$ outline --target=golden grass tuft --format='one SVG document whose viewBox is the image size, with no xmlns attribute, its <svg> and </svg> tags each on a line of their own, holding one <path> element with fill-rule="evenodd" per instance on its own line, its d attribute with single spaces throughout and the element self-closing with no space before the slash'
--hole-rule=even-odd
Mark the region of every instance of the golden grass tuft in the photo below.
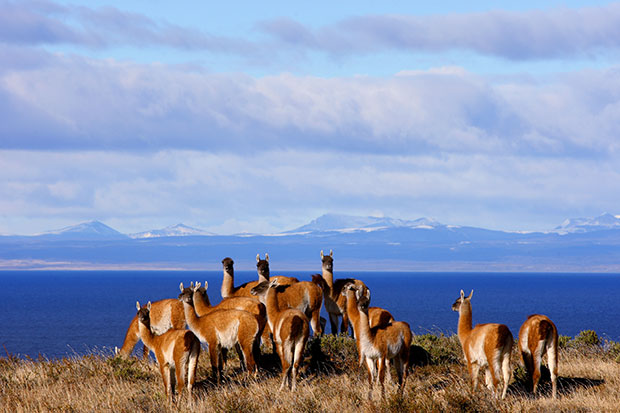
<svg viewBox="0 0 620 413">
<path fill-rule="evenodd" d="M 609 342 L 594 344 L 573 339 L 567 341 L 560 353 L 558 401 L 550 398 L 550 384 L 544 375 L 539 398 L 524 391 L 524 377 L 516 351 L 513 355 L 514 377 L 505 400 L 498 400 L 483 388 L 472 394 L 469 379 L 455 336 L 431 335 L 415 336 L 415 367 L 401 396 L 392 382 L 386 386 L 386 396 L 383 400 L 376 385 L 372 402 L 367 399 L 368 387 L 366 371 L 358 366 L 354 340 L 345 336 L 328 336 L 310 341 L 297 392 L 278 392 L 280 380 L 272 355 L 266 353 L 263 367 L 257 377 L 249 377 L 239 369 L 238 361 L 231 357 L 225 371 L 226 381 L 218 386 L 210 380 L 210 368 L 205 352 L 201 353 L 194 399 L 190 399 L 184 391 L 174 404 L 168 404 L 158 368 L 152 360 L 125 359 L 102 353 L 54 360 L 24 360 L 9 355 L 0 359 L 0 410 L 6 412 L 243 412 L 461 412 L 616 412 L 620 403 L 620 367 L 617 343 Z"/>
</svg>

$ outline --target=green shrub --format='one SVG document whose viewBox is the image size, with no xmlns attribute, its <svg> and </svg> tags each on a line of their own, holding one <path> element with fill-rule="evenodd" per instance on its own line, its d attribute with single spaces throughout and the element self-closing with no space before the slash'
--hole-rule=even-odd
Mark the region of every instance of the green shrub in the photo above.
<svg viewBox="0 0 620 413">
<path fill-rule="evenodd" d="M 428 352 L 431 358 L 430 363 L 436 365 L 457 363 L 463 358 L 460 343 L 456 334 L 449 337 L 447 337 L 442 333 L 438 335 L 434 334 L 428 334 L 413 336 L 412 344 L 420 346 Z"/>
<path fill-rule="evenodd" d="M 134 358 L 127 358 L 120 356 L 116 356 L 106 360 L 106 363 L 112 368 L 114 376 L 121 379 L 133 381 L 134 380 L 148 380 L 151 376 L 140 368 L 139 361 Z"/>
<path fill-rule="evenodd" d="M 328 334 L 317 337 L 313 337 L 308 341 L 306 354 L 310 354 L 310 370 L 317 372 L 337 372 L 349 369 L 357 369 L 358 365 L 358 354 L 355 339 L 345 334 L 334 335 Z"/>
<path fill-rule="evenodd" d="M 620 363 L 620 343 L 609 340 L 605 340 L 605 342 L 604 347 L 607 354 L 613 359 L 617 362 Z"/>
<path fill-rule="evenodd" d="M 573 340 L 574 344 L 578 347 L 585 346 L 593 347 L 594 346 L 598 346 L 602 343 L 596 332 L 592 330 L 582 330 Z"/>
<path fill-rule="evenodd" d="M 567 347 L 572 339 L 570 336 L 564 335 L 559 335 L 558 340 L 558 345 L 560 349 L 563 349 Z"/>
</svg>

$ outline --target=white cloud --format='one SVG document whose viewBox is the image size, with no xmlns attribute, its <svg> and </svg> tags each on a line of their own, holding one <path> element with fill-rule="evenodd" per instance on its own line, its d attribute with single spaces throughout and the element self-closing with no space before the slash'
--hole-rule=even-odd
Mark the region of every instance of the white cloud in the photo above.
<svg viewBox="0 0 620 413">
<path fill-rule="evenodd" d="M 410 219 L 427 216 L 449 224 L 487 226 L 506 229 L 549 229 L 568 216 L 595 215 L 601 211 L 614 209 L 620 200 L 620 163 L 615 160 L 557 159 L 486 154 L 470 155 L 413 155 L 361 154 L 349 156 L 342 152 L 285 150 L 266 150 L 249 157 L 242 154 L 218 154 L 177 150 L 142 154 L 123 154 L 104 152 L 55 152 L 53 157 L 46 152 L 18 151 L 0 151 L 0 166 L 9 170 L 18 170 L 27 164 L 29 173 L 23 177 L 13 174 L 9 180 L 0 182 L 0 233 L 38 232 L 91 219 L 99 219 L 126 233 L 137 232 L 182 222 L 220 233 L 247 232 L 274 232 L 295 228 L 326 212 L 388 216 Z M 41 228 L 45 216 L 49 223 Z"/>
<path fill-rule="evenodd" d="M 4 101 L 8 111 L 0 128 L 2 148 L 41 149 L 86 149 L 128 151 L 187 149 L 236 153 L 280 148 L 342 150 L 364 153 L 458 153 L 535 154 L 545 156 L 600 156 L 617 150 L 615 127 L 620 119 L 620 71 L 614 68 L 561 76 L 553 79 L 523 80 L 519 78 L 497 80 L 454 69 L 421 71 L 385 78 L 334 78 L 300 77 L 289 74 L 257 78 L 241 75 L 212 74 L 196 68 L 169 66 L 159 64 L 147 65 L 57 57 L 50 63 L 45 63 L 36 68 L 7 70 L 0 75 L 0 106 Z"/>
</svg>

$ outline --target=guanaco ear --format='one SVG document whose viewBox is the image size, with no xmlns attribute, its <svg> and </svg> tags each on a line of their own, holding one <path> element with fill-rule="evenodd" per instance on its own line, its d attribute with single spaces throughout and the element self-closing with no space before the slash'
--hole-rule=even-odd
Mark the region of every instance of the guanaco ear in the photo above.
<svg viewBox="0 0 620 413">
<path fill-rule="evenodd" d="M 192 281 L 190 281 L 190 288 L 193 288 L 194 286 L 194 282 Z"/>
<path fill-rule="evenodd" d="M 179 287 L 181 292 L 183 292 L 184 288 L 183 283 L 181 282 Z"/>
<path fill-rule="evenodd" d="M 201 285 L 199 282 L 196 282 L 193 289 L 195 291 L 199 289 Z"/>
<path fill-rule="evenodd" d="M 136 304 L 136 309 L 139 311 L 141 308 L 139 301 L 137 301 Z"/>
<path fill-rule="evenodd" d="M 205 279 L 204 286 L 205 290 L 209 289 L 208 288 L 208 283 Z"/>
<path fill-rule="evenodd" d="M 472 289 L 469 296 L 468 295 L 467 300 L 471 300 L 471 299 L 473 295 L 473 289 Z"/>
<path fill-rule="evenodd" d="M 269 257 L 268 253 L 265 253 L 265 259 L 268 263 L 269 261 Z"/>
<path fill-rule="evenodd" d="M 355 291 L 357 300 L 360 300 L 361 296 L 362 298 L 362 293 L 361 289 L 359 289 L 355 288 Z M 350 287 L 353 288 L 353 287 L 354 286 Z"/>
<path fill-rule="evenodd" d="M 324 257 L 324 254 L 322 249 L 320 252 L 321 259 L 325 258 Z"/>
<path fill-rule="evenodd" d="M 333 250 L 330 249 L 330 257 L 333 257 Z"/>
<path fill-rule="evenodd" d="M 460 292 L 460 298 L 463 299 L 464 299 L 464 292 L 462 289 Z"/>
<path fill-rule="evenodd" d="M 256 259 L 257 262 L 261 261 L 260 260 L 260 254 L 257 254 Z"/>
<path fill-rule="evenodd" d="M 147 305 L 147 309 L 150 313 L 151 307 L 151 303 L 152 302 L 148 301 Z"/>
</svg>

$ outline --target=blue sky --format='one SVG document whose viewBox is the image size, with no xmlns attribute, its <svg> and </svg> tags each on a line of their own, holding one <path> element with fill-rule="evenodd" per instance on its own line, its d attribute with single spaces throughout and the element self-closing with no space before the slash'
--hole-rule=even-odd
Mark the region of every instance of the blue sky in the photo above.
<svg viewBox="0 0 620 413">
<path fill-rule="evenodd" d="M 619 213 L 620 189 L 619 129 L 620 123 L 620 3 L 588 1 L 506 2 L 496 1 L 380 2 L 316 2 L 300 5 L 291 2 L 105 1 L 0 1 L 0 208 L 0 233 L 36 233 L 96 218 L 125 233 L 137 232 L 182 223 L 219 233 L 276 232 L 300 226 L 326 212 L 414 219 L 424 216 L 446 223 L 510 230 L 546 230 L 560 224 L 565 218 Z"/>
</svg>

